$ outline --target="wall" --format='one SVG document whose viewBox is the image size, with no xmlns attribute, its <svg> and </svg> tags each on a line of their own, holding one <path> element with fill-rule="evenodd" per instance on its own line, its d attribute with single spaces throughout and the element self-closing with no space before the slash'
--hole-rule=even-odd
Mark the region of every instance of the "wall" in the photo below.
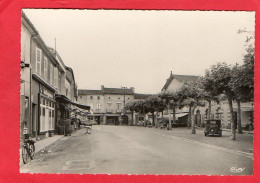
<svg viewBox="0 0 260 183">
<path fill-rule="evenodd" d="M 171 82 L 167 88 L 166 91 L 175 91 L 179 89 L 183 86 L 183 83 L 174 78 L 173 78 Z"/>
<path fill-rule="evenodd" d="M 113 109 L 111 110 L 116 111 L 118 106 L 117 107 L 117 103 L 121 103 L 120 106 L 120 110 L 123 110 L 124 106 L 124 95 L 118 95 L 104 94 L 104 99 L 105 99 L 104 101 L 105 109 Z M 134 100 L 134 96 L 132 95 L 125 95 L 125 105 L 128 101 L 129 102 Z M 111 103 L 111 105 L 109 108 L 109 104 L 107 103 Z"/>
<path fill-rule="evenodd" d="M 106 112 L 104 102 L 104 96 L 100 94 L 95 94 L 93 95 L 80 95 L 78 97 L 78 101 L 77 101 L 78 103 L 90 106 L 93 111 L 93 112 L 98 113 L 104 113 Z M 97 103 L 100 103 L 100 110 L 98 110 Z M 91 100 L 91 96 L 94 98 L 92 99 Z M 98 98 L 98 97 L 100 97 L 99 101 Z"/>
<path fill-rule="evenodd" d="M 75 92 L 74 94 L 75 90 L 75 81 L 73 75 L 73 73 L 68 69 L 66 69 L 66 73 L 65 88 L 66 88 L 70 90 L 70 92 L 69 96 L 66 96 L 73 101 L 75 101 Z M 69 84 L 70 86 L 67 85 Z"/>
</svg>

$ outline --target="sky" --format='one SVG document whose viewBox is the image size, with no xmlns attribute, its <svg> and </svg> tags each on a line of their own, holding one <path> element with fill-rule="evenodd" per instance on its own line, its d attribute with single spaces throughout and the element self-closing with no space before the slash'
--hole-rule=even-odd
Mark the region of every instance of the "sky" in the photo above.
<svg viewBox="0 0 260 183">
<path fill-rule="evenodd" d="M 196 75 L 203 76 L 206 69 L 218 62 L 225 62 L 229 64 L 242 64 L 245 51 L 246 34 L 238 34 L 238 29 L 245 29 L 251 31 L 255 31 L 255 12 L 213 11 L 184 11 L 162 10 L 158 11 L 148 10 L 89 10 L 35 9 L 23 9 L 24 12 L 39 32 L 42 38 L 47 45 L 54 48 L 56 39 L 56 49 L 66 65 L 72 68 L 74 72 L 75 79 L 79 89 L 100 89 L 102 85 L 113 88 L 129 87 L 134 87 L 137 93 L 145 93 L 150 94 L 159 93 L 169 76 L 171 71 L 175 74 L 184 75 Z"/>
</svg>

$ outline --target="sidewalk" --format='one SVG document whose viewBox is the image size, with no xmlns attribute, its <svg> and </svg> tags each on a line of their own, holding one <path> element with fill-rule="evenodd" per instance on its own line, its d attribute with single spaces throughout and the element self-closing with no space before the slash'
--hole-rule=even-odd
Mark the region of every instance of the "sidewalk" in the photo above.
<svg viewBox="0 0 260 183">
<path fill-rule="evenodd" d="M 254 131 L 247 131 L 243 130 L 243 133 L 248 134 L 254 134 Z M 231 129 L 222 129 L 222 131 L 226 131 L 231 132 Z M 237 130 L 236 131 L 237 133 Z"/>
<path fill-rule="evenodd" d="M 247 153 L 253 153 L 253 140 L 254 136 L 245 132 L 241 134 L 236 133 L 236 140 L 230 140 L 230 136 L 231 134 L 230 130 L 223 130 L 222 135 L 222 137 L 209 136 L 205 136 L 204 133 L 204 128 L 196 128 L 196 134 L 191 134 L 191 129 L 189 129 L 185 127 L 180 127 L 178 128 L 173 128 L 172 131 L 164 130 L 165 129 L 152 128 L 153 131 L 163 133 L 168 135 L 172 135 L 177 137 L 184 138 L 190 140 L 196 141 L 202 143 L 212 145 L 219 147 L 233 150 L 237 151 L 241 151 Z"/>
<path fill-rule="evenodd" d="M 52 137 L 48 137 L 41 140 L 35 142 L 35 153 L 38 153 L 39 152 L 50 145 L 57 141 L 63 137 L 65 136 L 63 135 L 55 135 Z M 21 153 L 22 153 L 22 149 L 20 147 L 20 166 L 22 166 L 23 165 Z"/>
</svg>

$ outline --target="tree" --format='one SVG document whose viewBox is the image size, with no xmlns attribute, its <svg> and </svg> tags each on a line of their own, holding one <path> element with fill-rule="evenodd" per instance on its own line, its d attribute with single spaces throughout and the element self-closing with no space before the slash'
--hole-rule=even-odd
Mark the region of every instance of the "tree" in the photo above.
<svg viewBox="0 0 260 183">
<path fill-rule="evenodd" d="M 213 84 L 210 79 L 209 81 L 207 78 L 203 77 L 202 80 L 202 87 L 204 91 L 204 98 L 208 103 L 208 112 L 207 119 L 210 119 L 211 115 L 211 105 L 212 101 L 214 101 L 218 103 L 220 102 L 220 98 L 218 94 L 216 92 L 215 94 L 213 88 Z"/>
<path fill-rule="evenodd" d="M 136 107 L 137 102 L 136 101 L 133 101 L 126 103 L 125 108 L 125 110 L 130 110 L 131 111 L 132 119 L 132 124 L 134 124 L 134 112 L 137 110 Z"/>
<path fill-rule="evenodd" d="M 205 93 L 203 89 L 202 88 L 202 82 L 201 78 L 198 78 L 198 80 L 194 81 L 187 82 L 187 83 L 183 85 L 180 91 L 178 91 L 178 99 L 179 97 L 181 104 L 182 102 L 182 107 L 184 106 L 188 106 L 189 108 L 189 114 L 190 116 L 188 124 L 189 125 L 191 121 L 192 133 L 192 134 L 196 134 L 195 125 L 194 111 L 197 106 L 204 106 L 204 102 L 203 101 L 205 97 Z"/>
<path fill-rule="evenodd" d="M 233 76 L 230 82 L 231 88 L 234 93 L 238 108 L 238 133 L 242 133 L 241 116 L 241 108 L 240 103 L 243 102 L 253 101 L 254 99 L 254 57 L 255 51 L 254 44 L 250 41 L 255 40 L 255 37 L 254 32 L 245 30 L 239 30 L 238 34 L 239 33 L 245 33 L 249 34 L 251 35 L 247 36 L 246 44 L 247 48 L 246 49 L 247 53 L 244 57 L 244 62 L 242 66 L 238 66 L 238 64 L 233 68 L 232 73 L 233 71 Z"/>
<path fill-rule="evenodd" d="M 241 104 L 239 103 L 244 102 L 253 101 L 254 97 L 254 54 L 253 50 L 249 49 L 247 54 L 244 57 L 244 64 L 240 67 L 237 63 L 236 65 L 232 70 L 232 77 L 230 81 L 230 85 L 232 90 L 234 94 L 234 97 L 237 103 L 238 109 L 238 133 L 242 134 L 241 115 Z"/>
<path fill-rule="evenodd" d="M 155 125 L 157 124 L 157 113 L 156 116 L 156 124 L 155 122 L 155 118 L 154 114 L 157 110 L 157 106 L 159 105 L 159 97 L 157 95 L 154 95 L 150 96 L 145 100 L 146 106 L 148 112 L 152 113 L 152 124 Z"/>
<path fill-rule="evenodd" d="M 230 112 L 231 130 L 231 139 L 234 140 L 236 139 L 236 132 L 234 123 L 233 112 L 233 106 L 232 102 L 234 98 L 234 93 L 230 84 L 230 82 L 232 78 L 232 70 L 231 66 L 226 64 L 227 63 L 217 63 L 216 65 L 210 66 L 212 67 L 208 70 L 207 70 L 204 79 L 205 77 L 206 82 L 212 85 L 212 88 L 209 90 L 213 93 L 219 95 L 224 93 L 226 96 L 228 100 Z"/>
<path fill-rule="evenodd" d="M 168 128 L 170 130 L 172 130 L 172 125 L 170 117 L 170 113 L 169 110 L 172 109 L 173 111 L 173 122 L 174 124 L 176 120 L 175 113 L 176 113 L 176 109 L 179 105 L 179 99 L 178 92 L 176 91 L 165 91 L 161 93 L 160 92 L 159 96 L 165 103 L 167 105 L 167 109 L 169 117 L 169 121 Z"/>
</svg>

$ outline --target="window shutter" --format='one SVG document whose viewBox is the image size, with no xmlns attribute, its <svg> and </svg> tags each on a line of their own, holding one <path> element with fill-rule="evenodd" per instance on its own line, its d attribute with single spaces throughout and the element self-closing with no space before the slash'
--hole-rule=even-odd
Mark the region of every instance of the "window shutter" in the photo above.
<svg viewBox="0 0 260 183">
<path fill-rule="evenodd" d="M 38 48 L 36 48 L 36 73 L 40 75 L 41 75 L 41 50 Z"/>
</svg>

